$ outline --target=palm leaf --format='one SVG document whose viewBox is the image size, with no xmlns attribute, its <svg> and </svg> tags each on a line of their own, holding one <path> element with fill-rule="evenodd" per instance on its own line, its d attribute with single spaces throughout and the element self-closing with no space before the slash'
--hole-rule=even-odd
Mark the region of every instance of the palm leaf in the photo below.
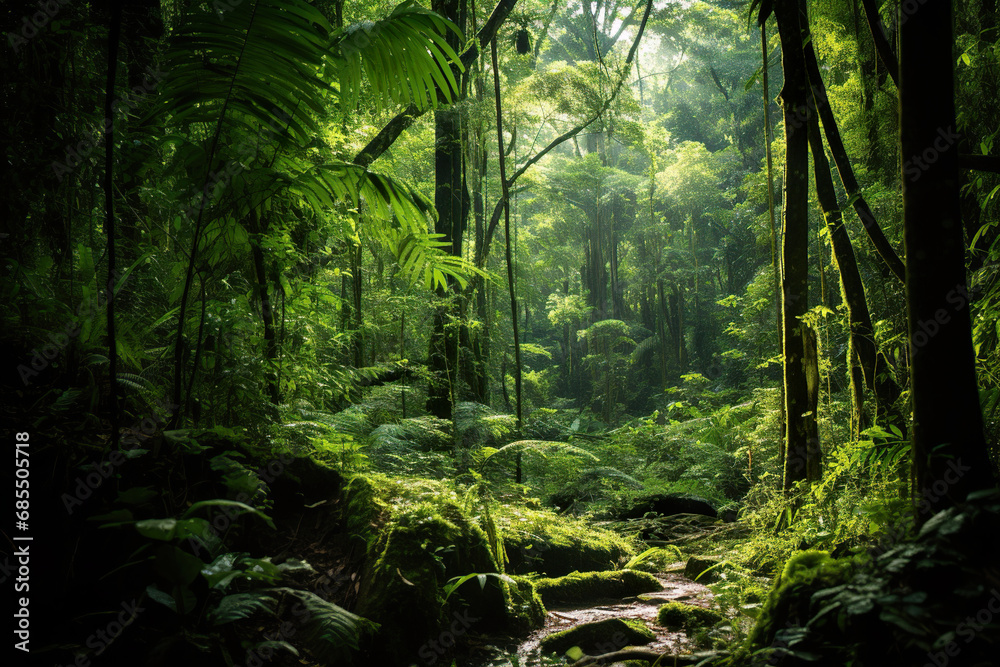
<svg viewBox="0 0 1000 667">
<path fill-rule="evenodd" d="M 337 65 L 342 108 L 351 109 L 356 106 L 364 79 L 374 88 L 376 106 L 381 110 L 386 101 L 398 104 L 414 104 L 419 107 L 436 106 L 443 100 L 451 103 L 457 95 L 459 89 L 452 67 L 463 70 L 458 54 L 447 43 L 443 36 L 450 31 L 462 36 L 455 24 L 409 0 L 396 7 L 390 16 L 380 21 L 367 21 L 347 26 L 332 33 L 334 60 Z"/>
</svg>

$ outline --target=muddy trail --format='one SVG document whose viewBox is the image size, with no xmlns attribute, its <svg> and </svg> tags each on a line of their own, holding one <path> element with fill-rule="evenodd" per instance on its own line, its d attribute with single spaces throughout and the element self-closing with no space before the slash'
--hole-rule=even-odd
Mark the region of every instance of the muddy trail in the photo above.
<svg viewBox="0 0 1000 667">
<path fill-rule="evenodd" d="M 697 650 L 685 631 L 671 630 L 656 624 L 659 608 L 666 603 L 677 601 L 709 609 L 712 593 L 706 586 L 692 581 L 683 575 L 683 563 L 676 563 L 665 572 L 654 575 L 664 586 L 659 591 L 621 598 L 597 598 L 583 604 L 549 607 L 544 626 L 524 639 L 502 642 L 500 638 L 484 638 L 479 646 L 475 647 L 470 655 L 458 661 L 459 667 L 534 667 L 564 663 L 550 655 L 544 658 L 538 647 L 543 637 L 588 623 L 615 618 L 640 620 L 656 635 L 656 639 L 642 647 L 660 652 L 681 653 Z"/>
</svg>

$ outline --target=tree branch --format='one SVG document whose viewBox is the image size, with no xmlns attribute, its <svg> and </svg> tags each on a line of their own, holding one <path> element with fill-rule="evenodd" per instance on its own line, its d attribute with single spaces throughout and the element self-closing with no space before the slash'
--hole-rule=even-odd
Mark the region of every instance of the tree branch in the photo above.
<svg viewBox="0 0 1000 667">
<path fill-rule="evenodd" d="M 570 667 L 587 667 L 593 665 L 607 665 L 628 660 L 640 660 L 653 663 L 662 658 L 665 665 L 678 666 L 697 665 L 702 664 L 709 665 L 717 658 L 727 657 L 728 652 L 706 652 L 673 656 L 648 649 L 636 648 L 627 648 L 597 656 L 585 656 L 570 665 Z"/>
<path fill-rule="evenodd" d="M 893 275 L 901 281 L 905 282 L 905 268 L 902 261 L 882 231 L 870 207 L 862 195 L 852 167 L 827 98 L 824 85 L 812 43 L 808 42 L 804 49 L 808 75 L 812 89 L 814 102 L 819 113 L 823 129 L 842 183 L 855 209 L 872 244 Z"/>
<path fill-rule="evenodd" d="M 560 144 L 574 137 L 580 132 L 601 117 L 613 103 L 622 88 L 630 70 L 653 5 L 652 0 L 648 0 L 645 11 L 636 36 L 626 59 L 624 71 L 611 95 L 596 113 L 584 122 L 556 138 L 515 172 L 506 183 L 508 189 L 529 168 Z M 496 204 L 488 226 L 486 232 L 481 250 L 477 252 L 475 259 L 476 266 L 482 268 L 489 253 L 493 235 L 502 214 L 506 200 L 502 197 Z"/>
<path fill-rule="evenodd" d="M 867 21 L 876 51 L 897 88 L 899 84 L 898 77 L 899 64 L 896 55 L 886 37 L 883 25 L 874 0 L 862 0 Z"/>
</svg>

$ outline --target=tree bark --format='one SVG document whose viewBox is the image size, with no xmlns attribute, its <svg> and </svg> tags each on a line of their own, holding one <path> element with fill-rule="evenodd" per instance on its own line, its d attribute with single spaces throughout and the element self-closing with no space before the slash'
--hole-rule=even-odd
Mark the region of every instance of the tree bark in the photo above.
<svg viewBox="0 0 1000 667">
<path fill-rule="evenodd" d="M 900 40 L 900 132 L 903 175 L 904 240 L 907 262 L 906 285 L 913 419 L 912 448 L 919 523 L 928 519 L 934 512 L 963 501 L 968 493 L 994 485 L 987 452 L 977 386 L 965 270 L 960 207 L 953 62 L 953 14 L 950 0 L 929 0 L 902 22 Z"/>
<path fill-rule="evenodd" d="M 802 316 L 808 311 L 808 140 L 806 123 L 811 112 L 809 105 L 810 97 L 802 48 L 805 32 L 801 25 L 799 0 L 776 0 L 775 10 L 782 50 L 782 63 L 784 82 L 780 95 L 784 117 L 786 152 L 782 216 L 784 231 L 782 246 L 782 315 L 786 429 L 783 489 L 789 492 L 798 481 L 807 479 L 807 465 L 814 414 L 809 409 Z"/>
<path fill-rule="evenodd" d="M 460 256 L 468 206 L 463 175 L 464 157 L 462 146 L 461 113 L 457 105 L 435 111 L 435 206 L 438 216 L 434 229 L 448 245 L 446 249 L 451 255 Z M 430 379 L 426 408 L 433 416 L 443 419 L 451 419 L 459 373 L 459 332 L 449 321 L 459 315 L 455 302 L 448 300 L 437 307 L 430 343 L 429 364 Z M 433 9 L 444 17 L 458 23 L 460 16 L 460 0 L 434 0 Z M 447 289 L 439 289 L 439 296 L 443 298 L 455 293 L 456 286 L 450 278 Z M 450 31 L 444 36 L 452 48 L 458 50 L 459 37 Z"/>
<path fill-rule="evenodd" d="M 515 357 L 515 392 L 517 429 L 519 433 L 522 426 L 522 377 L 521 346 L 519 334 L 517 297 L 515 287 L 512 251 L 508 185 L 506 177 L 506 161 L 503 144 L 503 129 L 501 103 L 500 76 L 498 64 L 496 39 L 491 44 L 491 53 L 493 70 L 500 178 L 503 191 L 505 242 L 505 255 L 512 320 L 513 342 Z M 521 459 L 519 455 L 516 464 L 515 482 L 519 484 L 522 480 Z"/>
<path fill-rule="evenodd" d="M 875 396 L 877 416 L 881 419 L 886 416 L 900 393 L 900 389 L 892 378 L 888 362 L 877 346 L 865 291 L 850 238 L 836 200 L 836 194 L 817 119 L 813 116 L 810 120 L 810 143 L 813 159 L 817 195 L 829 232 L 840 279 L 844 302 L 847 307 L 850 333 L 848 355 L 848 366 L 852 397 L 852 437 L 857 438 L 868 425 L 863 418 L 863 382 Z M 901 418 L 897 426 L 905 428 Z"/>
<path fill-rule="evenodd" d="M 905 266 L 882 231 L 873 212 L 862 195 L 849 158 L 839 133 L 838 127 L 828 102 L 823 81 L 812 44 L 809 40 L 805 45 L 805 62 L 813 92 L 813 99 L 821 120 L 823 129 L 845 190 L 854 207 L 874 248 L 891 273 L 902 282 L 905 278 Z"/>
</svg>

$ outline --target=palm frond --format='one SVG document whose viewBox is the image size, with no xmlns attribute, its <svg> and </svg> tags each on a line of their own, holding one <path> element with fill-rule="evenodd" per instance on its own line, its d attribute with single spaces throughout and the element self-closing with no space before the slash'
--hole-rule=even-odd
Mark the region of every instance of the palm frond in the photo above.
<svg viewBox="0 0 1000 667">
<path fill-rule="evenodd" d="M 239 4 L 221 16 L 208 8 L 194 5 L 181 21 L 165 55 L 168 73 L 160 89 L 160 104 L 151 113 L 169 113 L 174 124 L 183 126 L 193 123 L 215 124 L 223 114 L 230 127 L 241 127 L 252 137 L 270 129 L 273 141 L 289 141 L 305 146 L 320 131 L 315 119 L 324 112 L 324 93 L 333 89 L 323 80 L 332 27 L 322 14 L 303 0 L 259 0 Z"/>
<path fill-rule="evenodd" d="M 639 342 L 631 354 L 630 360 L 633 365 L 640 363 L 650 354 L 655 350 L 660 341 L 658 337 L 654 335 L 646 338 Z"/>
<path fill-rule="evenodd" d="M 428 232 L 433 213 L 433 205 L 417 191 L 384 175 L 370 171 L 363 167 L 345 162 L 331 162 L 311 168 L 297 175 L 291 190 L 304 198 L 317 213 L 333 209 L 344 201 L 356 210 L 363 210 L 366 219 L 370 224 L 365 227 L 366 232 L 394 254 L 402 277 L 412 284 L 421 283 L 428 289 L 445 287 L 450 277 L 465 286 L 468 276 L 475 273 L 487 277 L 485 273 L 463 257 L 451 255 L 443 249 L 449 244 L 438 240 L 442 235 Z"/>
<path fill-rule="evenodd" d="M 455 51 L 446 41 L 445 36 L 449 31 L 461 36 L 460 29 L 453 23 L 409 0 L 396 7 L 390 16 L 380 21 L 366 21 L 350 25 L 333 32 L 334 58 L 338 71 L 343 109 L 353 109 L 358 101 L 362 81 L 367 81 L 375 93 L 374 99 L 380 111 L 386 101 L 403 105 L 414 104 L 419 107 L 437 106 L 442 98 L 449 103 L 457 96 L 458 86 L 452 67 L 464 70 Z"/>
</svg>

